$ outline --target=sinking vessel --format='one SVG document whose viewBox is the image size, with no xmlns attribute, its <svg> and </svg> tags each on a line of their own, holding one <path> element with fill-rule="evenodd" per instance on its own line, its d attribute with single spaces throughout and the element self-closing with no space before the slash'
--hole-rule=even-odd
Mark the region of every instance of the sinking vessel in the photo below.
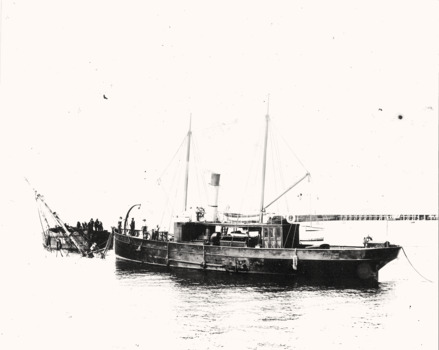
<svg viewBox="0 0 439 350">
<path fill-rule="evenodd" d="M 260 211 L 257 216 L 233 214 L 224 216 L 220 219 L 217 210 L 218 191 L 220 174 L 212 174 L 210 184 L 214 192 L 209 218 L 204 218 L 201 214 L 194 217 L 181 217 L 174 222 L 173 234 L 151 235 L 147 234 L 142 237 L 127 230 L 126 225 L 131 207 L 127 214 L 124 227 L 116 232 L 114 238 L 115 253 L 117 258 L 142 264 L 158 265 L 176 268 L 207 270 L 229 273 L 271 275 L 283 275 L 287 278 L 303 277 L 318 280 L 348 280 L 377 283 L 380 269 L 397 257 L 402 247 L 388 242 L 372 242 L 366 237 L 362 245 L 353 246 L 307 243 L 300 241 L 300 224 L 291 219 L 293 215 L 267 215 L 267 208 L 291 189 L 310 175 L 307 173 L 268 205 L 264 203 L 265 170 L 267 154 L 267 141 L 270 118 L 267 112 L 266 121 L 262 173 L 262 187 L 260 205 Z M 187 210 L 187 184 L 191 131 L 190 126 L 187 135 L 187 153 L 184 209 Z"/>
<path fill-rule="evenodd" d="M 65 223 L 56 212 L 53 211 L 45 201 L 43 196 L 34 189 L 35 197 L 37 204 L 39 217 L 42 230 L 42 244 L 45 249 L 50 252 L 56 254 L 56 256 L 65 257 L 71 254 L 78 255 L 89 258 L 98 257 L 104 258 L 108 251 L 113 248 L 112 232 L 102 229 L 97 230 L 89 229 L 85 229 L 81 227 L 73 227 Z"/>
</svg>

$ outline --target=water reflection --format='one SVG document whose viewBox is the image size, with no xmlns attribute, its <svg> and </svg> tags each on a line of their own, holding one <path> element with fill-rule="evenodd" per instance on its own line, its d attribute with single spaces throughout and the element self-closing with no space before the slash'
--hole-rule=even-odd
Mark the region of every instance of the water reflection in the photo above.
<svg viewBox="0 0 439 350">
<path fill-rule="evenodd" d="M 145 313 L 139 313 L 139 300 L 146 305 L 144 309 L 155 312 L 150 319 L 162 318 L 178 340 L 186 349 L 205 349 L 206 342 L 215 344 L 211 349 L 228 348 L 257 349 L 257 348 L 288 349 L 288 344 L 295 344 L 294 348 L 307 349 L 322 347 L 328 348 L 325 339 L 329 338 L 333 339 L 332 348 L 340 348 L 339 344 L 345 344 L 345 348 L 354 348 L 359 338 L 369 339 L 370 331 L 374 330 L 374 336 L 388 328 L 387 314 L 396 306 L 392 300 L 395 287 L 394 283 L 381 283 L 376 287 L 357 286 L 350 281 L 316 281 L 275 276 L 260 276 L 180 269 L 143 265 L 116 259 L 116 276 L 122 289 L 118 292 L 136 299 L 136 303 L 124 312 L 144 323 Z M 378 336 L 376 343 L 369 344 L 373 348 L 379 348 Z M 314 336 L 317 331 L 320 337 Z"/>
</svg>

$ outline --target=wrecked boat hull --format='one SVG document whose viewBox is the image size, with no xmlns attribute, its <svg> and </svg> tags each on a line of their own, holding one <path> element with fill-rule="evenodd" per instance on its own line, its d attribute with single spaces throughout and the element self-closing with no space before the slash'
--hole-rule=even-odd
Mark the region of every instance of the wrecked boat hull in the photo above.
<svg viewBox="0 0 439 350">
<path fill-rule="evenodd" d="M 113 249 L 113 241 L 111 237 L 111 233 L 105 230 L 99 231 L 94 231 L 91 233 L 81 230 L 72 230 L 68 236 L 59 228 L 52 228 L 42 232 L 42 244 L 44 249 L 52 253 L 63 252 L 67 254 L 89 255 L 91 256 L 96 253 L 101 251 L 106 247 L 106 249 Z M 78 248 L 78 244 L 83 249 L 87 254 L 82 253 Z M 95 250 L 90 252 L 90 248 L 95 244 Z M 75 245 L 72 239 L 75 239 L 76 244 Z"/>
</svg>

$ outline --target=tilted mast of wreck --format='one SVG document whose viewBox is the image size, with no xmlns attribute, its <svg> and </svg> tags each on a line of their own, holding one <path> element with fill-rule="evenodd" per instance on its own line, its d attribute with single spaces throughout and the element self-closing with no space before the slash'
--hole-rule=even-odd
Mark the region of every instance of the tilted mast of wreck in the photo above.
<svg viewBox="0 0 439 350">
<path fill-rule="evenodd" d="M 189 174 L 189 168 L 190 154 L 191 134 L 192 136 L 191 127 L 191 117 L 190 115 L 189 131 L 188 129 L 187 138 L 187 145 L 186 164 L 185 181 L 184 200 L 184 211 L 188 210 L 187 209 L 188 188 Z"/>
<path fill-rule="evenodd" d="M 53 212 L 46 202 L 44 201 L 43 196 L 36 191 L 32 186 L 26 177 L 25 180 L 35 193 L 35 198 L 36 202 L 40 201 L 46 208 L 55 220 L 62 228 L 65 232 L 66 237 L 70 238 L 71 240 L 78 250 L 80 252 L 84 255 L 88 252 L 84 249 L 83 248 L 79 242 L 77 242 L 75 238 L 70 232 L 67 228 L 64 222 L 61 220 L 56 212 Z M 41 212 L 41 209 L 39 208 L 39 212 Z M 42 226 L 43 230 L 45 229 Z"/>
<path fill-rule="evenodd" d="M 65 224 L 59 217 L 57 213 L 52 211 L 51 209 L 40 194 L 35 191 L 35 198 L 37 202 L 38 200 L 44 205 L 55 220 L 61 227 L 64 231 L 65 232 L 65 236 L 69 238 L 73 243 L 81 254 L 85 255 L 87 252 L 82 245 L 78 242 L 77 242 L 75 238 L 67 228 Z"/>
</svg>

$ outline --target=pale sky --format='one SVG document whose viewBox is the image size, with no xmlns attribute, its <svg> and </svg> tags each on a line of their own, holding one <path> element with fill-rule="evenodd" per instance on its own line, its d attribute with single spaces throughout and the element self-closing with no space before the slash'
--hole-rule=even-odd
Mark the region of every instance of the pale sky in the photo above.
<svg viewBox="0 0 439 350">
<path fill-rule="evenodd" d="M 284 1 L 225 1 L 217 2 L 195 1 L 40 1 L 3 0 L 1 4 L 0 99 L 2 179 L 2 211 L 28 218 L 31 226 L 38 222 L 31 190 L 24 181 L 25 176 L 44 195 L 48 203 L 70 224 L 98 217 L 109 227 L 135 203 L 143 203 L 138 218 L 160 216 L 161 191 L 156 188 L 157 178 L 167 166 L 186 133 L 191 113 L 194 134 L 205 164 L 204 172 L 221 172 L 220 209 L 230 205 L 244 187 L 253 150 L 260 146 L 269 93 L 271 119 L 312 176 L 311 184 L 303 183 L 291 192 L 291 199 L 311 191 L 312 206 L 307 198 L 290 206 L 291 211 L 329 213 L 438 213 L 438 1 Z"/>
</svg>

